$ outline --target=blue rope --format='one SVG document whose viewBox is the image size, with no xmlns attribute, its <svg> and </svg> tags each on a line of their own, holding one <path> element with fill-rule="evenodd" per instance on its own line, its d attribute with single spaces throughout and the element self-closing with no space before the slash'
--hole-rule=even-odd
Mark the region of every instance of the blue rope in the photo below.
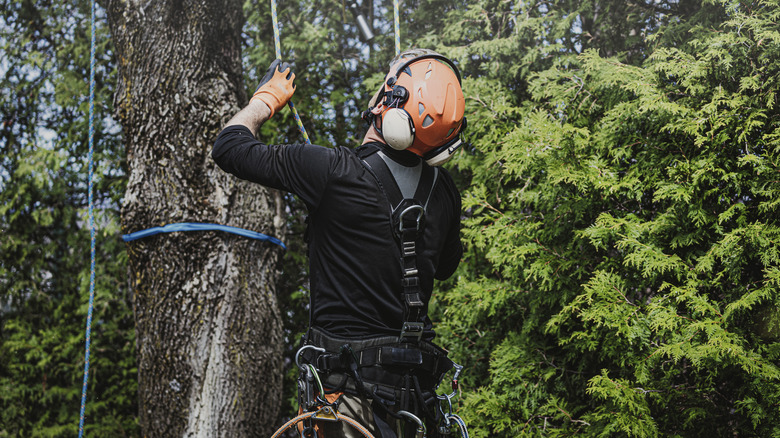
<svg viewBox="0 0 780 438">
<path fill-rule="evenodd" d="M 89 146 L 88 162 L 89 176 L 88 188 L 89 222 L 91 245 L 90 279 L 89 300 L 86 328 L 85 354 L 81 404 L 79 420 L 79 438 L 83 437 L 86 400 L 89 372 L 92 316 L 94 304 L 96 246 L 95 241 L 95 229 L 93 205 L 94 145 L 94 99 L 95 77 L 95 35 L 96 31 L 95 12 L 95 0 L 91 0 L 91 39 L 90 62 L 90 76 L 89 81 L 90 85 L 89 104 L 89 134 L 88 138 Z"/>
<path fill-rule="evenodd" d="M 278 239 L 261 233 L 240 228 L 217 224 L 205 223 L 176 223 L 167 225 L 160 227 L 155 227 L 127 234 L 122 236 L 123 240 L 127 242 L 162 233 L 166 233 L 182 231 L 208 231 L 213 230 L 226 232 L 262 241 L 266 241 L 280 246 L 286 250 L 286 246 Z"/>
</svg>

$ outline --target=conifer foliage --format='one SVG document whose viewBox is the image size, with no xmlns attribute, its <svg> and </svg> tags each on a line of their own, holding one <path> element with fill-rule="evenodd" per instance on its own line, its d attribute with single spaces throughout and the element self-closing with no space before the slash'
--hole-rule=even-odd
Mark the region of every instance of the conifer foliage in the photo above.
<svg viewBox="0 0 780 438">
<path fill-rule="evenodd" d="M 448 166 L 463 192 L 465 255 L 456 277 L 440 286 L 431 307 L 440 343 L 465 367 L 459 410 L 474 437 L 663 437 L 780 436 L 780 101 L 780 3 L 776 0 L 646 0 L 625 2 L 598 0 L 407 0 L 401 10 L 402 48 L 428 47 L 453 58 L 461 68 L 468 107 L 467 145 Z M 0 178 L 0 436 L 74 436 L 77 425 L 82 366 L 89 237 L 85 227 L 87 14 L 84 6 L 46 1 L 1 1 Z M 126 280 L 127 258 L 117 222 L 126 178 L 118 124 L 111 118 L 115 63 L 103 12 L 99 14 L 97 134 L 98 280 L 87 432 L 97 436 L 138 434 L 134 330 Z M 293 63 L 298 79 L 295 101 L 315 143 L 347 145 L 361 139 L 359 113 L 380 82 L 393 52 L 391 2 L 359 1 L 377 36 L 371 44 L 360 40 L 345 2 L 280 1 L 284 59 Z M 280 298 L 288 321 L 287 348 L 290 355 L 306 319 L 303 247 L 300 236 L 287 235 L 290 249 L 279 293 L 296 292 Z M 245 62 L 249 92 L 273 57 L 269 4 L 247 0 Z M 261 136 L 277 143 L 300 140 L 286 111 L 265 125 Z M 290 199 L 289 233 L 302 228 L 302 208 Z"/>
<path fill-rule="evenodd" d="M 90 237 L 87 208 L 90 11 L 88 3 L 13 1 L 0 1 L 3 16 L 0 20 L 0 176 L 0 437 L 77 436 L 84 365 L 84 345 L 90 270 Z M 113 72 L 113 51 L 100 15 L 97 24 L 97 55 L 95 115 L 94 195 L 97 232 L 96 298 L 93 319 L 91 361 L 85 433 L 94 436 L 131 436 L 137 434 L 136 409 L 136 374 L 133 321 L 126 277 L 126 254 L 119 233 L 119 201 L 124 188 L 124 163 L 117 124 L 111 118 L 111 93 L 115 79 Z"/>
<path fill-rule="evenodd" d="M 778 96 L 780 89 L 780 4 L 772 1 L 638 2 L 620 40 L 598 41 L 599 32 L 584 28 L 604 2 L 519 2 L 480 2 L 452 20 L 441 43 L 471 71 L 465 87 L 470 107 L 472 149 L 464 151 L 456 165 L 472 181 L 464 196 L 468 250 L 457 285 L 443 297 L 445 324 L 438 330 L 473 374 L 463 412 L 475 436 L 629 436 L 635 437 L 778 436 L 780 432 L 780 244 L 780 114 Z"/>
</svg>

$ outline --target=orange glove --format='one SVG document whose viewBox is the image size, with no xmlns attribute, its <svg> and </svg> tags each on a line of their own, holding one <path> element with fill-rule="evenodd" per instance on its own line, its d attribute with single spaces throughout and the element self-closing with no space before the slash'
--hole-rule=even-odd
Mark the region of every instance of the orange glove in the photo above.
<svg viewBox="0 0 780 438">
<path fill-rule="evenodd" d="M 250 101 L 259 100 L 265 103 L 270 109 L 272 116 L 279 110 L 285 106 L 292 96 L 295 90 L 295 86 L 293 82 L 295 75 L 292 71 L 288 63 L 282 63 L 280 59 L 275 59 L 271 64 L 266 74 L 261 80 L 259 85 L 252 97 Z"/>
</svg>

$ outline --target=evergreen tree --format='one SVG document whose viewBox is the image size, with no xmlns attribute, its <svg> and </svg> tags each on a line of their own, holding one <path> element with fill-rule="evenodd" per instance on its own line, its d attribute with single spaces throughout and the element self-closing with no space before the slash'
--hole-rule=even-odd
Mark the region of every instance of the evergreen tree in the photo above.
<svg viewBox="0 0 780 438">
<path fill-rule="evenodd" d="M 776 436 L 778 419 L 780 315 L 778 311 L 778 122 L 778 3 L 769 1 L 743 2 L 714 1 L 673 6 L 653 3 L 658 25 L 621 35 L 622 47 L 610 40 L 611 47 L 583 32 L 597 3 L 582 2 L 576 10 L 563 2 L 544 5 L 513 3 L 494 10 L 481 1 L 460 18 L 453 15 L 442 42 L 458 52 L 472 74 L 465 84 L 472 111 L 472 150 L 465 150 L 456 164 L 472 178 L 463 204 L 469 218 L 464 232 L 469 244 L 458 285 L 446 295 L 447 339 L 474 374 L 463 412 L 477 436 Z M 499 62 L 514 55 L 524 63 Z M 653 24 L 646 15 L 635 23 Z"/>
<path fill-rule="evenodd" d="M 90 267 L 90 237 L 87 213 L 87 181 L 90 8 L 69 3 L 0 1 L 3 16 L 0 25 L 0 83 L 0 189 L 0 416 L 0 436 L 74 436 L 77 432 L 84 364 L 84 339 Z M 97 268 L 91 368 L 88 392 L 86 432 L 95 436 L 136 435 L 136 385 L 133 324 L 126 281 L 125 252 L 118 231 L 118 202 L 124 189 L 124 165 L 115 122 L 111 118 L 110 91 L 114 82 L 113 53 L 104 28 L 98 21 L 98 49 L 95 118 L 95 170 L 94 193 L 97 228 Z"/>
</svg>

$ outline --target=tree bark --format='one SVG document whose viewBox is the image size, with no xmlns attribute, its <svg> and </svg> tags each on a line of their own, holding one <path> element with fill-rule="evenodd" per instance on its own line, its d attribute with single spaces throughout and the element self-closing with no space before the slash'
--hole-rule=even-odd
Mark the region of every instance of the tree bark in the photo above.
<svg viewBox="0 0 780 438">
<path fill-rule="evenodd" d="M 128 243 L 130 278 L 133 289 L 138 358 L 140 421 L 144 437 L 188 436 L 268 436 L 273 431 L 280 403 L 282 334 L 275 293 L 281 247 L 221 232 L 179 232 L 159 235 Z M 209 222 L 245 228 L 280 237 L 284 221 L 282 199 L 276 192 L 238 180 L 216 168 L 210 157 L 211 146 L 223 124 L 247 101 L 241 68 L 241 31 L 244 21 L 241 0 L 106 0 L 106 10 L 117 54 L 119 78 L 115 99 L 127 150 L 129 178 L 123 206 L 122 228 L 126 233 L 177 222 Z"/>
</svg>

